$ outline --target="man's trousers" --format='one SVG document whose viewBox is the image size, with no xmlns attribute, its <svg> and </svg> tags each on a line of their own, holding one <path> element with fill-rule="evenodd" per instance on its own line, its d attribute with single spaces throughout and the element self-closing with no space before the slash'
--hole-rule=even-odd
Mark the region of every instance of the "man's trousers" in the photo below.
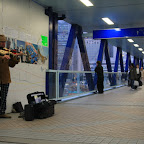
<svg viewBox="0 0 144 144">
<path fill-rule="evenodd" d="M 6 108 L 6 101 L 9 87 L 9 84 L 0 84 L 0 115 L 3 114 L 5 114 Z"/>
</svg>

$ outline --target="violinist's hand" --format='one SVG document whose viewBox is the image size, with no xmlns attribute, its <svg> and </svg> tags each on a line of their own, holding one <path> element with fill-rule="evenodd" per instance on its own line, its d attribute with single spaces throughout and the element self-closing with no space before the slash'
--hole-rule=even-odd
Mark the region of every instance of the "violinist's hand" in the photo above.
<svg viewBox="0 0 144 144">
<path fill-rule="evenodd" d="M 19 52 L 21 53 L 17 53 L 14 55 L 21 56 L 23 55 L 23 52 Z"/>
<path fill-rule="evenodd" d="M 10 59 L 10 56 L 9 55 L 5 55 L 4 54 L 3 59 Z"/>
</svg>

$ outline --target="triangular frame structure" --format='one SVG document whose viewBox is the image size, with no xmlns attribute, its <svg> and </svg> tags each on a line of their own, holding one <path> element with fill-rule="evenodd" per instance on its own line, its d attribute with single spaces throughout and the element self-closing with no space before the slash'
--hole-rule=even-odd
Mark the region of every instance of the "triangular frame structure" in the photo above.
<svg viewBox="0 0 144 144">
<path fill-rule="evenodd" d="M 67 43 L 65 50 L 64 55 L 60 69 L 61 70 L 69 70 L 70 62 L 71 57 L 72 59 L 72 55 L 73 51 L 76 38 L 77 38 L 79 47 L 82 60 L 84 69 L 84 71 L 91 71 L 89 62 L 86 48 L 82 35 L 83 34 L 82 27 L 78 25 L 74 24 L 71 27 Z M 65 84 L 67 77 L 68 74 L 67 73 L 63 73 L 60 77 L 59 91 L 60 97 L 62 97 L 64 89 Z M 88 85 L 90 91 L 94 90 L 94 85 L 92 75 L 91 73 L 86 73 L 86 78 Z"/>
</svg>

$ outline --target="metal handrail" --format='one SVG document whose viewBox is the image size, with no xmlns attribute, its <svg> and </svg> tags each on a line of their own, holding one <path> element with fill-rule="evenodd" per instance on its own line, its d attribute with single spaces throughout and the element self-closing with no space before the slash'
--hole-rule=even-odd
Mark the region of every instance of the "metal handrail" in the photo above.
<svg viewBox="0 0 144 144">
<path fill-rule="evenodd" d="M 63 70 L 55 70 L 49 69 L 51 70 L 46 70 L 46 72 L 53 72 L 66 73 L 95 73 L 95 71 L 77 71 Z M 114 74 L 118 74 L 116 73 L 120 74 L 118 73 L 127 74 L 127 72 L 105 72 L 103 73 Z"/>
</svg>

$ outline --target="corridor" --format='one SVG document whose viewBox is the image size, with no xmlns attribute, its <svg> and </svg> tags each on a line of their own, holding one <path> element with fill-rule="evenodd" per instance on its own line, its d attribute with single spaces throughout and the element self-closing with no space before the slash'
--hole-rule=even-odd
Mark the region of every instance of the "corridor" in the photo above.
<svg viewBox="0 0 144 144">
<path fill-rule="evenodd" d="M 11 114 L 13 119 L 0 119 L 0 144 L 5 144 L 9 143 L 16 144 L 144 144 L 144 86 L 137 89 L 133 91 L 128 86 L 108 91 L 103 94 L 96 94 L 69 101 L 62 103 L 56 104 L 55 109 L 55 114 L 53 117 L 41 120 L 35 120 L 31 122 L 27 122 L 20 118 L 18 118 L 18 114 Z"/>
</svg>

